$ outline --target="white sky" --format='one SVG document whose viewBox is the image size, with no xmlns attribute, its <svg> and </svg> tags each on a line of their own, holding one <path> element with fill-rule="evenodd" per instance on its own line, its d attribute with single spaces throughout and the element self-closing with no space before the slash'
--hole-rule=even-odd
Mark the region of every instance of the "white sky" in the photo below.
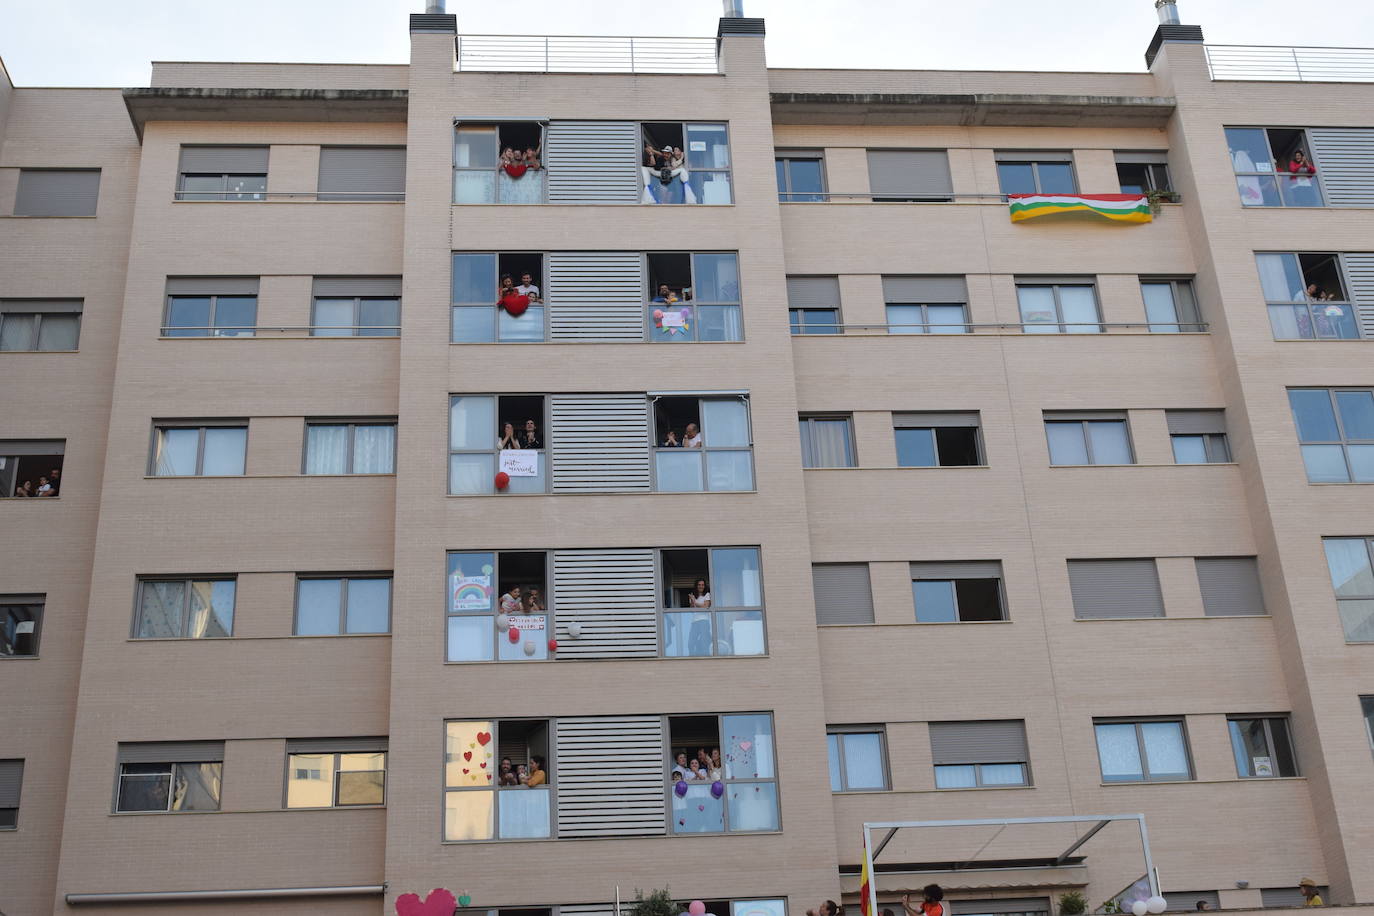
<svg viewBox="0 0 1374 916">
<path fill-rule="evenodd" d="M 421 0 L 67 0 L 0 0 L 0 53 L 16 86 L 146 86 L 152 60 L 404 63 L 408 57 L 407 13 L 424 11 Z M 768 62 L 774 67 L 871 67 L 905 69 L 1144 70 L 1143 53 L 1157 22 L 1152 0 L 743 0 L 746 15 L 766 17 Z M 460 32 L 471 34 L 541 34 L 714 36 L 721 9 L 720 0 L 449 0 L 448 11 L 458 15 Z M 1366 0 L 1179 0 L 1183 23 L 1200 24 L 1211 43 L 1374 47 L 1374 13 Z"/>
</svg>

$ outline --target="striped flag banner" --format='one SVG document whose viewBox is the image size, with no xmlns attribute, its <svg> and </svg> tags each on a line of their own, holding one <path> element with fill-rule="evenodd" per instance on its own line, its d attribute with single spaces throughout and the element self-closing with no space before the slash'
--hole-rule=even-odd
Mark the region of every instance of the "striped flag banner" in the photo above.
<svg viewBox="0 0 1374 916">
<path fill-rule="evenodd" d="M 865 832 L 863 846 L 863 859 L 860 877 L 860 908 L 861 916 L 877 916 L 872 912 L 871 903 L 872 896 L 871 876 L 869 868 L 869 859 L 867 845 L 867 835 Z"/>
<path fill-rule="evenodd" d="M 1148 199 L 1143 195 L 1125 194 L 1077 195 L 1045 194 L 1039 195 L 1021 194 L 1008 196 L 1011 222 L 1018 222 L 1052 214 L 1073 213 L 1090 213 L 1115 221 L 1138 223 L 1152 222 L 1152 213 Z"/>
</svg>

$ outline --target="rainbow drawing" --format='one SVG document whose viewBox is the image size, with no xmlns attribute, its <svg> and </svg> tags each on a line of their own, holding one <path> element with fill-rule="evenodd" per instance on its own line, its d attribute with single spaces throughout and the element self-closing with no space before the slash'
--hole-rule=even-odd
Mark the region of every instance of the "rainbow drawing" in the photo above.
<svg viewBox="0 0 1374 916">
<path fill-rule="evenodd" d="M 493 592 L 489 576 L 479 576 L 465 577 L 456 575 L 452 577 L 451 590 L 453 611 L 490 609 Z"/>
</svg>

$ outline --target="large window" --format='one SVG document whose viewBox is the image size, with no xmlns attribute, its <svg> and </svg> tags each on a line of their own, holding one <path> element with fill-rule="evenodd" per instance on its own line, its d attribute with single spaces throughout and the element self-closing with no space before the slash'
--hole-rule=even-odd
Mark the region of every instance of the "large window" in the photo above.
<svg viewBox="0 0 1374 916">
<path fill-rule="evenodd" d="M 1094 334 L 1104 332 L 1092 281 L 1052 281 L 1022 280 L 1017 282 L 1017 293 L 1023 332 L 1039 334 L 1087 333 Z"/>
<path fill-rule="evenodd" d="M 21 798 L 24 764 L 24 759 L 0 759 L 0 830 L 12 830 L 17 828 L 18 816 Z"/>
<path fill-rule="evenodd" d="M 1078 194 L 1071 152 L 1031 151 L 1027 152 L 995 152 L 997 163 L 1000 190 L 1003 195 L 1022 194 Z"/>
<path fill-rule="evenodd" d="M 1023 720 L 990 720 L 986 721 L 943 722 L 929 722 L 932 757 L 935 767 L 935 784 L 938 789 L 964 789 L 1029 785 L 1028 750 Z"/>
<path fill-rule="evenodd" d="M 222 742 L 120 744 L 118 750 L 119 768 L 115 807 L 116 813 L 155 812 L 217 811 L 220 807 L 223 749 Z"/>
<path fill-rule="evenodd" d="M 966 282 L 963 276 L 914 276 L 908 277 L 886 276 L 882 279 L 888 334 L 965 334 L 971 331 L 968 322 Z"/>
<path fill-rule="evenodd" d="M 249 337 L 255 334 L 259 282 L 257 277 L 227 277 L 223 278 L 169 278 L 167 282 L 165 313 L 161 332 L 163 337 Z"/>
<path fill-rule="evenodd" d="M 1103 782 L 1141 782 L 1184 781 L 1193 778 L 1183 721 L 1177 719 L 1144 719 L 1140 720 L 1098 720 L 1094 724 Z"/>
<path fill-rule="evenodd" d="M 1242 204 L 1248 207 L 1323 207 L 1323 197 L 1307 132 L 1299 128 L 1227 128 L 1225 132 Z"/>
<path fill-rule="evenodd" d="M 187 201 L 265 201 L 269 150 L 267 146 L 183 146 L 181 150 L 176 199 Z"/>
<path fill-rule="evenodd" d="M 0 440 L 0 498 L 15 497 L 59 497 L 63 485 L 62 473 L 66 440 Z"/>
<path fill-rule="evenodd" d="M 155 425 L 150 474 L 154 476 L 242 476 L 245 472 L 247 425 L 230 425 L 231 421 L 225 425 Z"/>
<path fill-rule="evenodd" d="M 766 651 L 760 559 L 757 547 L 661 550 L 661 597 L 663 609 L 663 653 L 669 657 L 749 655 L 762 655 Z"/>
<path fill-rule="evenodd" d="M 1075 412 L 1046 412 L 1044 416 L 1051 465 L 1126 465 L 1134 462 L 1125 412 L 1090 413 Z"/>
<path fill-rule="evenodd" d="M 1206 330 L 1206 325 L 1202 323 L 1191 279 L 1148 279 L 1142 278 L 1140 282 L 1142 295 L 1144 301 L 1148 328 L 1151 333 L 1167 333 L 1198 332 Z"/>
<path fill-rule="evenodd" d="M 540 660 L 549 658 L 549 642 L 553 632 L 549 602 L 547 553 L 540 551 L 467 551 L 448 553 L 446 656 L 448 662 L 470 662 Z"/>
<path fill-rule="evenodd" d="M 97 169 L 19 169 L 13 215 L 32 217 L 96 217 L 101 170 Z"/>
<path fill-rule="evenodd" d="M 651 399 L 655 427 L 654 486 L 660 492 L 745 491 L 754 489 L 752 438 L 747 397 L 743 395 L 716 397 L 707 396 L 653 395 Z"/>
<path fill-rule="evenodd" d="M 793 335 L 827 334 L 831 335 L 843 333 L 840 291 L 837 277 L 810 277 L 792 276 L 787 278 L 787 286 L 790 330 Z"/>
<path fill-rule="evenodd" d="M 831 792 L 884 790 L 889 788 L 886 762 L 885 735 L 882 727 L 863 726 L 829 727 L 827 735 Z"/>
<path fill-rule="evenodd" d="M 1238 776 L 1245 778 L 1293 777 L 1299 775 L 1290 734 L 1288 717 L 1264 717 L 1228 716 L 1228 725 Z"/>
<path fill-rule="evenodd" d="M 139 580 L 136 615 L 134 625 L 134 638 L 189 639 L 228 637 L 232 635 L 236 588 L 236 580 L 231 578 L 211 579 L 160 579 L 149 578 Z"/>
<path fill-rule="evenodd" d="M 28 596 L 0 595 L 0 658 L 34 657 L 38 655 L 44 609 L 44 600 L 42 596 Z"/>
<path fill-rule="evenodd" d="M 646 204 L 732 204 L 729 139 L 725 123 L 667 122 L 646 123 L 641 124 L 642 202 Z"/>
<path fill-rule="evenodd" d="M 737 341 L 743 339 L 741 319 L 741 294 L 737 257 L 734 253 L 684 252 L 653 252 L 646 256 L 650 302 L 646 310 L 650 341 L 657 342 L 706 342 Z"/>
<path fill-rule="evenodd" d="M 779 151 L 774 155 L 778 196 L 780 202 L 817 202 L 827 200 L 823 152 L 818 151 Z"/>
<path fill-rule="evenodd" d="M 40 300 L 0 299 L 0 351 L 60 352 L 77 350 L 83 304 L 82 300 Z"/>
<path fill-rule="evenodd" d="M 535 120 L 492 123 L 461 123 L 455 126 L 453 203 L 458 204 L 542 204 L 545 200 L 544 144 L 546 132 L 543 124 Z"/>
<path fill-rule="evenodd" d="M 903 467 L 934 467 L 979 466 L 984 464 L 980 439 L 980 416 L 978 412 L 933 412 L 909 414 L 893 413 L 893 423 L 898 466 Z"/>
<path fill-rule="evenodd" d="M 1323 542 L 1330 575 L 1346 640 L 1352 643 L 1374 642 L 1374 572 L 1371 568 L 1370 553 L 1370 538 L 1325 538 Z"/>
<path fill-rule="evenodd" d="M 963 562 L 915 562 L 910 565 L 916 622 L 921 623 L 989 622 L 1007 619 L 1004 603 L 1000 561 L 967 561 Z"/>
<path fill-rule="evenodd" d="M 777 777 L 775 766 L 772 715 L 759 713 L 712 716 L 670 716 L 668 720 L 670 749 L 665 773 L 674 834 L 777 831 L 781 829 Z"/>
<path fill-rule="evenodd" d="M 801 416 L 799 420 L 799 426 L 803 465 L 804 468 L 846 468 L 857 466 L 851 418 L 847 416 Z"/>
<path fill-rule="evenodd" d="M 323 337 L 392 337 L 400 335 L 400 305 L 401 281 L 399 277 L 315 277 L 313 283 L 313 303 L 311 321 L 311 335 Z"/>
<path fill-rule="evenodd" d="M 335 422 L 308 422 L 306 426 L 306 440 L 303 472 L 307 475 L 393 474 L 395 468 L 396 422 L 339 421 Z"/>
<path fill-rule="evenodd" d="M 504 252 L 500 253 L 454 253 L 452 257 L 451 314 L 451 340 L 455 343 L 535 342 L 546 340 L 544 258 L 543 254 L 526 252 Z"/>
<path fill-rule="evenodd" d="M 1227 437 L 1224 410 L 1167 410 L 1166 417 L 1175 463 L 1183 464 L 1227 463 L 1232 460 Z"/>
<path fill-rule="evenodd" d="M 1288 394 L 1308 479 L 1312 483 L 1374 483 L 1374 389 L 1289 389 Z"/>
<path fill-rule="evenodd" d="M 1334 253 L 1259 253 L 1255 256 L 1274 339 L 1358 339 L 1360 335 L 1354 307 L 1348 297 L 1341 255 Z"/>
<path fill-rule="evenodd" d="M 553 799 L 557 775 L 550 766 L 550 722 L 546 720 L 480 720 L 445 722 L 444 813 L 444 841 L 467 841 L 545 838 L 553 835 Z"/>
<path fill-rule="evenodd" d="M 389 633 L 392 579 L 387 576 L 310 577 L 301 576 L 297 581 L 294 635 L 308 636 Z"/>
<path fill-rule="evenodd" d="M 286 808 L 314 808 L 380 806 L 385 804 L 386 760 L 386 739 L 347 739 L 337 742 L 313 740 L 287 742 Z"/>
<path fill-rule="evenodd" d="M 1165 152 L 1147 153 L 1116 152 L 1115 156 L 1116 166 L 1121 194 L 1145 194 L 1156 191 L 1169 192 L 1173 191 Z"/>
<path fill-rule="evenodd" d="M 457 495 L 491 494 L 498 491 L 495 480 L 497 472 L 506 472 L 508 483 L 502 492 L 514 494 L 545 493 L 548 486 L 548 455 L 545 437 L 545 398 L 541 395 L 454 395 L 450 400 L 449 493 Z"/>
</svg>

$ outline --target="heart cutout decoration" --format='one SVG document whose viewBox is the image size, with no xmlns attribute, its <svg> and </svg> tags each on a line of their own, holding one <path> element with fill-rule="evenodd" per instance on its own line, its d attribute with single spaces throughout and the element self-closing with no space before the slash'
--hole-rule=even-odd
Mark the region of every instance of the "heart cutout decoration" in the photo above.
<svg viewBox="0 0 1374 916">
<path fill-rule="evenodd" d="M 528 167 L 523 164 L 507 164 L 502 168 L 513 178 L 518 178 L 524 175 Z"/>
<path fill-rule="evenodd" d="M 472 757 L 472 752 L 468 751 L 463 753 L 464 761 L 471 761 Z"/>
<path fill-rule="evenodd" d="M 486 762 L 482 762 L 479 764 L 480 768 L 485 769 L 487 765 L 487 763 Z"/>
<path fill-rule="evenodd" d="M 470 772 L 469 768 L 463 768 L 462 771 L 465 775 L 466 774 Z"/>
<path fill-rule="evenodd" d="M 530 304 L 530 300 L 528 296 L 513 293 L 505 296 L 501 299 L 500 304 L 512 317 L 517 317 L 524 313 Z"/>
<path fill-rule="evenodd" d="M 492 739 L 492 735 L 488 732 L 477 732 L 476 738 L 478 743 L 485 747 Z"/>
<path fill-rule="evenodd" d="M 456 903 L 454 895 L 446 889 L 432 889 L 423 903 L 415 893 L 404 894 L 398 897 L 395 905 L 398 916 L 452 916 Z"/>
<path fill-rule="evenodd" d="M 751 741 L 740 741 L 739 746 L 742 750 L 747 751 L 754 745 Z"/>
</svg>

